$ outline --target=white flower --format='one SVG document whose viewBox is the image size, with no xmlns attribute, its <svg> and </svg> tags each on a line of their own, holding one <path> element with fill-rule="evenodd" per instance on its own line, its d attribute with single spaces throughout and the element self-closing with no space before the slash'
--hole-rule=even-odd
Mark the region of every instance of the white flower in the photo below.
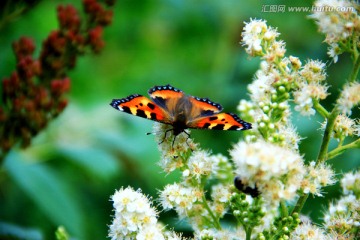
<svg viewBox="0 0 360 240">
<path fill-rule="evenodd" d="M 190 157 L 187 164 L 190 172 L 190 177 L 195 177 L 199 182 L 201 179 L 201 177 L 209 175 L 213 172 L 214 164 L 213 160 L 206 151 L 195 151 Z"/>
<path fill-rule="evenodd" d="M 341 138 L 347 136 L 352 136 L 355 132 L 355 121 L 352 119 L 344 115 L 341 114 L 336 117 L 334 127 L 334 135 L 333 133 L 334 138 L 340 139 Z"/>
<path fill-rule="evenodd" d="M 201 190 L 191 187 L 186 187 L 176 183 L 170 184 L 165 186 L 164 190 L 160 194 L 160 200 L 161 204 L 165 210 L 167 210 L 175 208 L 181 218 L 186 217 L 188 213 L 192 208 L 195 202 L 200 200 L 203 194 Z"/>
<path fill-rule="evenodd" d="M 312 83 L 313 82 L 318 83 L 325 80 L 326 78 L 325 65 L 326 64 L 318 60 L 309 60 L 304 66 L 300 72 L 300 74 L 308 83 Z"/>
<path fill-rule="evenodd" d="M 249 23 L 245 23 L 242 34 L 242 41 L 243 45 L 247 46 L 246 50 L 250 55 L 254 55 L 258 54 L 262 51 L 261 42 L 262 39 L 267 30 L 267 28 L 266 21 L 262 20 L 253 20 L 251 19 Z"/>
<path fill-rule="evenodd" d="M 356 10 L 356 3 L 351 1 L 341 0 L 318 0 L 314 3 L 313 10 L 313 14 L 309 16 L 314 19 L 318 25 L 320 31 L 326 35 L 326 42 L 331 43 L 338 42 L 345 39 L 349 38 L 356 29 L 354 28 L 354 24 L 358 22 L 358 16 Z"/>
<path fill-rule="evenodd" d="M 300 183 L 305 170 L 301 156 L 297 153 L 288 149 L 280 147 L 276 145 L 262 141 L 258 141 L 252 143 L 240 142 L 229 152 L 236 166 L 236 173 L 244 183 L 253 188 L 256 186 L 261 192 L 263 197 L 276 205 L 280 199 L 289 200 L 293 199 L 296 195 L 296 190 L 300 188 Z"/>
<path fill-rule="evenodd" d="M 281 125 L 279 128 L 279 138 L 282 139 L 283 139 L 284 145 L 284 147 L 286 147 L 295 151 L 298 151 L 298 145 L 301 140 L 301 138 L 298 134 L 295 127 L 291 124 L 286 124 L 288 125 Z"/>
<path fill-rule="evenodd" d="M 338 60 L 338 55 L 340 55 L 342 53 L 340 48 L 338 44 L 336 43 L 331 43 L 329 47 L 328 48 L 328 52 L 327 52 L 330 57 L 333 58 L 334 63 L 336 63 Z"/>
<path fill-rule="evenodd" d="M 152 208 L 148 199 L 148 198 L 141 193 L 140 190 L 136 191 L 129 187 L 123 190 L 123 188 L 115 192 L 115 193 L 111 198 L 113 203 L 115 214 L 112 224 L 110 225 L 109 236 L 112 240 L 117 240 L 129 238 L 138 234 L 143 234 L 139 236 L 148 236 L 153 235 L 159 238 L 138 238 L 141 239 L 162 239 L 158 236 L 161 236 L 161 230 L 157 229 L 156 222 L 157 224 L 157 214 L 156 210 Z"/>
<path fill-rule="evenodd" d="M 345 195 L 351 194 L 355 192 L 360 192 L 360 171 L 359 171 L 352 173 L 353 172 L 346 173 L 341 180 L 341 184 L 343 191 Z"/>
<path fill-rule="evenodd" d="M 274 71 L 270 72 L 265 72 L 261 70 L 258 70 L 256 74 L 254 81 L 249 85 L 248 84 L 248 89 L 251 94 L 251 100 L 256 103 L 257 102 L 268 101 L 269 95 L 273 92 L 275 91 L 272 85 L 276 78 L 278 73 Z"/>
<path fill-rule="evenodd" d="M 216 154 L 218 155 L 212 155 L 210 156 L 211 160 L 213 163 L 213 177 L 214 177 L 220 180 L 225 180 L 225 181 L 229 179 L 231 180 L 233 179 L 233 175 L 232 172 L 233 168 L 232 165 L 227 157 L 221 154 Z"/>
<path fill-rule="evenodd" d="M 164 234 L 166 240 L 184 240 L 186 239 L 182 237 L 181 234 L 179 234 L 173 231 L 165 231 Z"/>
<path fill-rule="evenodd" d="M 324 225 L 328 231 L 333 233 L 334 236 L 338 235 L 339 236 L 344 236 L 348 237 L 345 239 L 355 239 L 354 233 L 356 233 L 356 231 L 360 226 L 360 201 L 354 195 L 350 194 L 341 198 L 335 203 L 330 204 L 327 212 L 324 217 Z"/>
<path fill-rule="evenodd" d="M 330 166 L 323 163 L 317 166 L 316 167 L 315 162 L 311 162 L 309 166 L 308 165 L 307 173 L 308 173 L 305 178 L 301 181 L 301 187 L 305 194 L 306 193 L 311 193 L 318 196 L 322 196 L 321 192 L 321 188 L 330 185 L 334 184 L 336 182 L 335 178 L 335 174 Z"/>
<path fill-rule="evenodd" d="M 231 194 L 231 193 L 228 187 L 223 185 L 224 184 L 219 184 L 212 186 L 212 192 L 211 194 L 213 201 L 222 202 L 220 203 L 225 203 L 229 201 Z"/>
<path fill-rule="evenodd" d="M 209 229 L 203 229 L 200 231 L 196 231 L 194 236 L 194 240 L 210 239 L 219 240 L 228 240 L 241 239 L 245 239 L 246 236 L 244 231 L 241 229 L 235 232 L 227 230 L 220 230 L 211 228 Z"/>
<path fill-rule="evenodd" d="M 289 60 L 291 64 L 296 70 L 301 69 L 299 68 L 303 65 L 302 64 L 299 58 L 294 56 L 289 56 Z"/>
<path fill-rule="evenodd" d="M 162 154 L 162 159 L 170 159 L 170 160 L 178 157 L 179 153 L 185 152 L 191 149 L 196 151 L 196 144 L 189 137 L 189 132 L 186 133 L 184 132 L 174 136 L 173 132 L 173 128 L 171 125 L 155 122 L 153 126 L 153 134 L 155 134 L 155 138 L 158 143 L 159 150 Z M 166 164 L 168 160 L 165 160 L 163 168 L 168 170 L 169 168 Z M 170 168 L 171 171 L 175 169 Z"/>
<path fill-rule="evenodd" d="M 294 101 L 296 105 L 295 108 L 295 110 L 300 112 L 302 116 L 308 116 L 315 115 L 315 111 L 313 108 L 313 104 L 310 92 L 307 87 L 303 87 L 293 93 L 294 95 Z"/>
<path fill-rule="evenodd" d="M 332 239 L 328 236 L 326 234 L 324 230 L 314 225 L 309 222 L 305 222 L 301 224 L 300 224 L 290 236 L 290 239 L 293 240 L 303 240 L 307 239 L 316 240 L 330 240 Z"/>
<path fill-rule="evenodd" d="M 136 240 L 165 240 L 165 239 L 161 231 L 156 225 L 151 225 L 153 226 L 146 227 L 140 230 L 138 234 L 136 236 Z"/>
<path fill-rule="evenodd" d="M 343 114 L 351 115 L 351 110 L 354 106 L 359 105 L 360 101 L 360 83 L 356 82 L 348 84 L 347 84 L 342 91 L 340 97 L 337 102 L 340 110 Z"/>
</svg>

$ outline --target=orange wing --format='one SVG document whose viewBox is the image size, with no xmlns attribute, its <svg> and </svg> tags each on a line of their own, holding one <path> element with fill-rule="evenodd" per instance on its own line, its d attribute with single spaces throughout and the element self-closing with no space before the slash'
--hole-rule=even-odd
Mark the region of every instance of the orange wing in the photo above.
<svg viewBox="0 0 360 240">
<path fill-rule="evenodd" d="M 239 118 L 236 114 L 230 113 L 219 113 L 211 116 L 209 116 L 197 118 L 186 124 L 190 128 L 206 129 L 219 130 L 245 130 L 250 129 L 252 128 L 251 124 L 246 122 Z"/>
<path fill-rule="evenodd" d="M 184 97 L 185 95 L 182 91 L 168 84 L 169 85 L 161 86 L 155 86 L 148 91 L 148 93 L 153 101 L 160 107 L 167 111 L 170 115 L 174 116 L 176 111 L 176 107 L 180 99 Z"/>
<path fill-rule="evenodd" d="M 141 95 L 136 94 L 120 99 L 113 99 L 110 105 L 116 109 L 133 115 L 141 117 L 160 122 L 165 123 L 171 123 L 169 119 L 168 114 L 161 108 L 149 99 Z"/>
<path fill-rule="evenodd" d="M 192 106 L 189 116 L 191 121 L 197 118 L 201 117 L 210 116 L 220 112 L 223 109 L 221 105 L 217 103 L 213 102 L 207 98 L 202 98 L 190 96 L 188 98 Z"/>
</svg>

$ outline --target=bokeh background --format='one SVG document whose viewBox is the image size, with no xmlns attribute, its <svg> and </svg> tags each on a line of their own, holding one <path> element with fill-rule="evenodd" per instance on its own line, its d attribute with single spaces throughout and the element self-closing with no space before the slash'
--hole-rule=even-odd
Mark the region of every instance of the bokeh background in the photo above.
<svg viewBox="0 0 360 240">
<path fill-rule="evenodd" d="M 166 175 L 157 164 L 160 156 L 154 138 L 145 134 L 152 131 L 152 122 L 118 112 L 108 105 L 113 98 L 121 98 L 136 93 L 146 95 L 148 89 L 156 85 L 170 84 L 192 95 L 209 98 L 215 102 L 221 103 L 226 111 L 235 112 L 240 99 L 248 99 L 247 88 L 258 68 L 259 60 L 248 57 L 241 45 L 241 32 L 245 22 L 251 18 L 264 19 L 281 33 L 280 38 L 286 42 L 287 54 L 297 56 L 303 61 L 307 59 L 319 59 L 327 63 L 331 96 L 323 103 L 328 110 L 332 105 L 352 66 L 348 55 L 342 55 L 335 66 L 326 55 L 327 47 L 312 20 L 308 18 L 309 12 L 288 12 L 288 6 L 311 7 L 312 1 L 278 1 L 262 0 L 250 1 L 228 0 L 224 1 L 158 0 L 118 0 L 115 5 L 113 24 L 104 30 L 106 45 L 100 55 L 87 55 L 79 59 L 77 66 L 70 74 L 71 80 L 70 103 L 64 112 L 33 140 L 32 146 L 25 150 L 11 151 L 0 171 L 0 233 L 13 232 L 28 239 L 53 239 L 56 228 L 62 224 L 74 239 L 105 239 L 112 219 L 112 207 L 109 199 L 115 190 L 129 185 L 156 199 L 158 190 L 179 178 L 177 174 Z M 38 55 L 41 43 L 53 29 L 57 28 L 56 5 L 70 3 L 80 8 L 82 1 L 46 1 L 42 0 L 18 17 L 1 25 L 0 32 L 0 77 L 9 76 L 14 69 L 15 59 L 10 44 L 22 36 L 30 36 L 36 41 Z M 293 120 L 303 139 L 300 148 L 307 162 L 316 159 L 322 136 L 319 129 L 322 118 L 318 116 L 307 118 L 294 113 Z M 242 137 L 240 132 L 205 131 L 194 130 L 191 135 L 203 148 L 227 155 L 230 147 Z M 327 193 L 321 198 L 310 197 L 302 212 L 320 224 L 322 213 L 329 203 L 340 194 L 339 184 L 325 189 Z M 330 161 L 340 178 L 342 173 L 356 168 L 360 165 L 359 150 L 352 150 Z M 191 230 L 185 221 L 179 221 L 172 211 L 160 213 L 160 221 L 191 236 Z M 280 5 L 286 6 L 284 12 L 269 10 Z M 333 141 L 331 147 L 337 144 Z"/>
</svg>

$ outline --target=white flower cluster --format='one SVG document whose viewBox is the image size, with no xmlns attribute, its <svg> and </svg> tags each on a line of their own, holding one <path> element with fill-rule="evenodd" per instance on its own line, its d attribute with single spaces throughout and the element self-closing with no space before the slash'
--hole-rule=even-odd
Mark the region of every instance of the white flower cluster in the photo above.
<svg viewBox="0 0 360 240">
<path fill-rule="evenodd" d="M 344 196 L 335 203 L 330 204 L 328 211 L 324 217 L 324 227 L 334 234 L 338 234 L 340 236 L 347 237 L 344 239 L 355 239 L 354 232 L 356 233 L 356 229 L 360 228 L 360 201 L 353 195 Z"/>
<path fill-rule="evenodd" d="M 335 183 L 335 175 L 331 167 L 327 165 L 324 163 L 322 163 L 318 166 L 315 165 L 315 162 L 311 162 L 309 166 L 307 168 L 307 174 L 303 180 L 301 182 L 301 187 L 304 193 L 310 193 L 318 196 L 322 196 L 321 189 L 326 186 L 331 185 Z"/>
<path fill-rule="evenodd" d="M 185 154 L 190 150 L 196 150 L 197 146 L 192 140 L 187 133 L 182 133 L 176 136 L 173 135 L 172 127 L 169 125 L 155 122 L 153 129 L 153 133 L 155 133 L 155 137 L 158 144 L 159 149 L 162 155 L 161 160 L 159 164 L 163 170 L 167 173 L 169 173 L 177 169 L 182 168 L 186 164 L 184 161 L 184 156 L 181 156 L 181 154 Z"/>
<path fill-rule="evenodd" d="M 243 29 L 242 36 L 242 42 L 245 47 L 246 45 L 246 50 L 249 55 L 254 56 L 261 56 L 264 54 L 266 55 L 266 59 L 271 59 L 277 56 L 282 56 L 285 52 L 285 47 L 283 42 L 279 41 L 275 41 L 275 38 L 279 36 L 279 34 L 275 28 L 268 27 L 265 20 L 253 20 L 251 19 L 249 23 L 246 23 Z"/>
<path fill-rule="evenodd" d="M 341 184 L 343 191 L 345 195 L 351 194 L 355 194 L 353 193 L 356 192 L 359 194 L 360 194 L 360 171 L 359 171 L 352 173 L 350 172 L 345 174 L 341 180 Z M 358 197 L 360 197 L 359 195 Z"/>
<path fill-rule="evenodd" d="M 195 231 L 200 231 L 205 228 L 214 227 L 222 216 L 223 217 L 227 210 L 227 203 L 230 197 L 230 192 L 229 188 L 233 185 L 233 168 L 228 158 L 222 155 L 212 155 L 207 151 L 202 150 L 197 147 L 186 134 L 181 134 L 175 137 L 175 141 L 171 130 L 165 125 L 156 123 L 154 129 L 162 155 L 160 165 L 165 172 L 169 173 L 175 170 L 180 170 L 182 178 L 182 183 L 168 184 L 160 193 L 160 202 L 164 210 L 174 209 L 177 213 L 180 219 L 188 218 L 192 225 Z M 211 200 L 206 198 L 203 188 L 209 180 L 215 178 L 219 181 L 218 186 L 212 188 Z M 167 132 L 167 136 L 163 135 Z"/>
<path fill-rule="evenodd" d="M 195 202 L 201 201 L 203 194 L 204 194 L 202 190 L 192 187 L 184 186 L 180 184 L 175 183 L 165 186 L 164 190 L 160 194 L 160 200 L 162 207 L 166 210 L 175 209 L 179 215 L 180 218 L 184 218 L 188 216 L 193 207 Z"/>
<path fill-rule="evenodd" d="M 130 187 L 114 192 L 116 193 L 111 198 L 113 203 L 115 214 L 112 224 L 110 226 L 109 237 L 113 240 L 132 239 L 145 240 L 151 240 L 149 239 L 158 240 L 165 239 L 157 223 L 157 214 L 156 210 L 152 208 L 147 197 L 143 195 L 140 191 L 135 191 Z"/>
<path fill-rule="evenodd" d="M 294 232 L 290 235 L 290 240 L 304 240 L 308 239 L 319 240 L 332 240 L 333 238 L 326 234 L 324 230 L 314 225 L 309 222 L 304 222 L 296 228 Z"/>
<path fill-rule="evenodd" d="M 336 117 L 333 130 L 332 137 L 340 141 L 344 139 L 345 137 L 350 136 L 356 135 L 359 133 L 356 129 L 360 126 L 352 119 L 346 116 L 346 115 L 341 114 Z M 321 130 L 325 130 L 327 122 L 326 119 L 321 125 Z"/>
<path fill-rule="evenodd" d="M 345 86 L 341 93 L 340 97 L 337 102 L 339 108 L 342 113 L 347 115 L 351 115 L 351 111 L 353 107 L 360 104 L 360 83 L 356 82 L 345 85 Z"/>
<path fill-rule="evenodd" d="M 314 19 L 318 26 L 320 31 L 326 35 L 326 39 L 325 40 L 330 46 L 328 53 L 330 57 L 334 58 L 334 62 L 337 62 L 339 53 L 340 55 L 343 51 L 339 45 L 344 45 L 344 42 L 349 41 L 353 39 L 358 39 L 359 35 L 360 23 L 360 17 L 358 14 L 358 4 L 356 1 L 342 0 L 316 0 L 313 7 L 314 12 L 309 16 Z"/>
<path fill-rule="evenodd" d="M 343 189 L 343 196 L 339 200 L 334 203 L 331 203 L 328 210 L 325 214 L 324 219 L 324 225 L 326 229 L 334 235 L 334 239 L 339 239 L 336 237 L 341 237 L 345 239 L 354 239 L 357 237 L 355 235 L 360 227 L 360 171 L 352 173 L 348 173 L 344 175 L 341 181 L 341 185 Z"/>
<path fill-rule="evenodd" d="M 234 146 L 230 153 L 236 167 L 236 173 L 240 178 L 242 182 L 253 188 L 256 187 L 261 191 L 261 196 L 276 207 L 280 200 L 293 200 L 296 196 L 296 191 L 300 189 L 301 185 L 300 184 L 304 176 L 305 170 L 302 157 L 297 153 L 288 149 L 260 140 L 259 141 L 250 143 L 240 142 Z"/>
<path fill-rule="evenodd" d="M 283 41 L 276 39 L 280 35 L 274 28 L 267 26 L 266 21 L 262 20 L 252 20 L 246 24 L 242 33 L 243 39 L 242 43 L 246 46 L 246 52 L 252 56 L 259 56 L 263 59 L 253 81 L 248 87 L 250 94 L 251 101 L 241 100 L 238 109 L 245 119 L 253 123 L 253 131 L 247 135 L 247 141 L 252 141 L 257 138 L 262 138 L 266 141 L 278 144 L 279 145 L 297 151 L 299 143 L 301 139 L 298 135 L 295 128 L 290 122 L 290 107 L 289 103 L 291 95 L 291 91 L 295 89 L 293 96 L 296 104 L 295 109 L 306 115 L 312 115 L 316 112 L 313 108 L 313 99 L 324 99 L 327 95 L 327 87 L 322 83 L 326 77 L 324 70 L 325 65 L 319 61 L 309 61 L 303 68 L 300 59 L 293 56 L 285 57 L 285 45 Z"/>
<path fill-rule="evenodd" d="M 223 230 L 207 229 L 203 229 L 203 230 L 196 232 L 196 234 L 194 240 L 212 239 L 217 240 L 228 240 L 241 239 L 245 239 L 246 237 L 245 232 L 243 231 L 237 231 L 235 232 Z"/>
<path fill-rule="evenodd" d="M 327 89 L 328 87 L 323 83 L 326 78 L 325 68 L 325 64 L 320 61 L 316 60 L 309 60 L 299 72 L 299 76 L 297 78 L 297 88 L 294 92 L 294 102 L 296 103 L 295 110 L 300 112 L 302 115 L 307 116 L 314 115 L 315 111 L 313 108 L 313 99 L 320 100 L 324 99 L 328 96 Z"/>
<path fill-rule="evenodd" d="M 215 214 L 220 217 L 224 216 L 227 210 L 227 205 L 229 200 L 231 196 L 231 193 L 229 187 L 222 184 L 218 184 L 213 186 L 212 185 L 211 197 L 213 201 L 212 200 L 212 204 L 210 207 Z"/>
<path fill-rule="evenodd" d="M 183 176 L 187 178 L 192 178 L 196 179 L 200 184 L 202 177 L 207 176 L 209 176 L 214 170 L 214 166 L 215 162 L 212 160 L 215 159 L 210 157 L 208 152 L 204 151 L 196 151 L 192 153 L 192 154 L 189 158 L 187 164 L 188 168 L 184 171 L 183 172 Z"/>
</svg>

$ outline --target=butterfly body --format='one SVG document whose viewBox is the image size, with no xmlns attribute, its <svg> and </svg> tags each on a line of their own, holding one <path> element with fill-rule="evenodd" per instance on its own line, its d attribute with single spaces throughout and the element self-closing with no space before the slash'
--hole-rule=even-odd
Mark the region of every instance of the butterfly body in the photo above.
<svg viewBox="0 0 360 240">
<path fill-rule="evenodd" d="M 206 98 L 200 98 L 187 95 L 182 91 L 169 85 L 164 86 L 156 86 L 148 90 L 151 100 L 141 95 L 137 94 L 131 95 L 125 98 L 119 99 L 113 99 L 113 101 L 109 104 L 116 109 L 134 115 L 163 123 L 172 125 L 174 136 L 178 135 L 186 129 L 190 128 L 203 129 L 230 130 L 244 130 L 251 129 L 251 124 L 240 119 L 236 114 L 230 113 L 220 113 L 222 109 L 221 105 L 213 102 Z"/>
</svg>

